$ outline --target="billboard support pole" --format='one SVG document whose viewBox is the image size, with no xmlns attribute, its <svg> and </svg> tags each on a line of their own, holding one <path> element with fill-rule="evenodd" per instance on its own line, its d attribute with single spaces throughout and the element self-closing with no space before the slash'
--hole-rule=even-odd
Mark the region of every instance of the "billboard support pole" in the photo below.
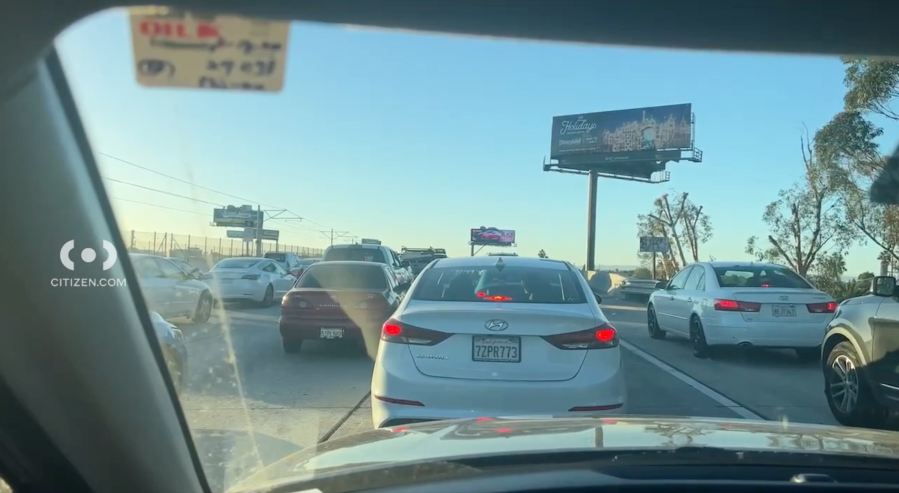
<svg viewBox="0 0 899 493">
<path fill-rule="evenodd" d="M 587 271 L 591 271 L 595 270 L 595 251 L 596 229 L 597 190 L 598 182 L 598 172 L 592 169 L 589 173 L 587 223 L 587 252 L 586 267 Z"/>
<path fill-rule="evenodd" d="M 475 256 L 475 247 L 473 243 L 471 245 L 471 255 L 472 257 Z"/>
<path fill-rule="evenodd" d="M 262 242 L 263 224 L 264 214 L 261 209 L 261 205 L 257 205 L 257 214 L 256 229 L 255 234 L 256 254 L 257 258 L 262 256 Z"/>
</svg>

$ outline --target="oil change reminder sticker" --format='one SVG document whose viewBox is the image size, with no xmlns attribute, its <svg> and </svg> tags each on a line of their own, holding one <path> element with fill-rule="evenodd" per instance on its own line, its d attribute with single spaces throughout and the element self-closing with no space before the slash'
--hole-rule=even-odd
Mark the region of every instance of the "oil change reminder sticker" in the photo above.
<svg viewBox="0 0 899 493">
<path fill-rule="evenodd" d="M 139 84 L 150 87 L 186 88 L 280 92 L 284 83 L 287 44 L 290 25 L 289 21 L 275 21 L 234 16 L 201 14 L 165 7 L 136 7 L 129 10 L 136 75 Z"/>
</svg>

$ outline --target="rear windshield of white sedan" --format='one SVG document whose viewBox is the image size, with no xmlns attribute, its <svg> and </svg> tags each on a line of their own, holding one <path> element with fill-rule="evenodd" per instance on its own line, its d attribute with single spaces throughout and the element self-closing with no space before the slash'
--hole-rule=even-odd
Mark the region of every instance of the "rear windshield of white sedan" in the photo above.
<svg viewBox="0 0 899 493">
<path fill-rule="evenodd" d="M 250 268 L 254 266 L 261 261 L 258 259 L 226 259 L 217 263 L 215 266 L 216 269 L 224 268 L 229 269 L 245 269 Z"/>
<path fill-rule="evenodd" d="M 495 301 L 516 303 L 565 304 L 586 303 L 585 296 L 577 277 L 579 273 L 566 270 L 532 267 L 507 266 L 500 271 L 494 267 L 484 268 L 433 268 L 424 272 L 411 296 L 413 300 L 432 301 L 451 301 L 464 302 Z"/>
<path fill-rule="evenodd" d="M 296 287 L 301 288 L 317 288 L 333 290 L 348 289 L 381 290 L 387 289 L 387 282 L 383 268 L 376 265 L 335 265 L 323 262 L 310 266 L 297 282 Z"/>
<path fill-rule="evenodd" d="M 714 268 L 720 287 L 725 288 L 782 288 L 813 289 L 810 285 L 801 277 L 789 269 L 784 267 L 760 266 L 736 266 L 732 267 L 718 267 Z"/>
</svg>

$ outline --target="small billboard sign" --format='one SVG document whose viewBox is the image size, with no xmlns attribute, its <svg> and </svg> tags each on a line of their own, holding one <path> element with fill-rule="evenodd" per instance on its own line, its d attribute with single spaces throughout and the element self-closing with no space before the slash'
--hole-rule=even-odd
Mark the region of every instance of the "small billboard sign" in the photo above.
<svg viewBox="0 0 899 493">
<path fill-rule="evenodd" d="M 510 246 L 514 244 L 516 240 L 515 230 L 507 230 L 503 229 L 480 227 L 482 228 L 472 228 L 470 231 L 470 242 L 474 245 Z"/>
<path fill-rule="evenodd" d="M 640 238 L 640 247 L 639 251 L 642 253 L 668 253 L 670 250 L 670 242 L 668 237 L 657 237 L 645 236 Z"/>
</svg>

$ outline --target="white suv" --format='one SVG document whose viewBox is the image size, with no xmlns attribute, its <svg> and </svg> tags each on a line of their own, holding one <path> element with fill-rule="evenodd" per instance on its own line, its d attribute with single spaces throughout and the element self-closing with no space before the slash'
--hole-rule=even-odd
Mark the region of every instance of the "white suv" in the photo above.
<svg viewBox="0 0 899 493">
<path fill-rule="evenodd" d="M 328 246 L 322 256 L 322 262 L 335 261 L 366 261 L 386 264 L 392 268 L 399 285 L 409 286 L 414 278 L 409 261 L 402 261 L 394 250 L 389 247 L 378 244 L 362 243 L 364 244 L 345 244 Z"/>
</svg>

